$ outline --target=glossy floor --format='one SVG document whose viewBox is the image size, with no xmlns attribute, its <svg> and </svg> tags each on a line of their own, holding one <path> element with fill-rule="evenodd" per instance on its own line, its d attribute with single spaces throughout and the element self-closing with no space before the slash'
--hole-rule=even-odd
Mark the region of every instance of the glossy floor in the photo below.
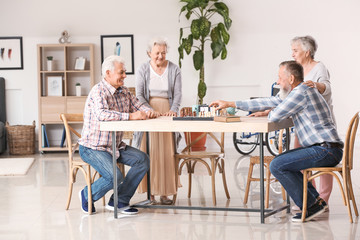
<svg viewBox="0 0 360 240">
<path fill-rule="evenodd" d="M 77 195 L 79 190 L 84 187 L 84 178 L 79 175 L 78 181 L 75 185 L 73 197 L 69 211 L 64 209 L 67 196 L 67 154 L 46 153 L 35 155 L 36 160 L 26 176 L 18 177 L 0 177 L 0 239 L 121 239 L 203 239 L 317 239 L 360 239 L 360 232 L 358 224 L 359 219 L 354 217 L 354 223 L 350 225 L 347 211 L 342 201 L 338 186 L 334 184 L 334 189 L 329 203 L 331 211 L 320 216 L 314 221 L 306 223 L 291 223 L 291 215 L 283 212 L 274 215 L 266 219 L 265 224 L 260 224 L 259 213 L 251 213 L 214 211 L 141 209 L 137 216 L 125 217 L 119 213 L 120 219 L 113 219 L 113 213 L 104 209 L 101 200 L 95 203 L 97 213 L 90 216 L 82 213 Z M 217 192 L 218 207 L 243 207 L 244 186 L 248 169 L 249 157 L 239 155 L 229 143 L 226 152 L 226 166 L 227 180 L 231 198 L 227 200 L 223 190 L 221 178 L 217 177 Z M 187 199 L 187 174 L 182 174 L 181 179 L 183 187 L 179 189 L 177 205 L 212 206 L 210 177 L 206 175 L 205 169 L 199 165 L 193 182 L 192 199 Z M 358 147 L 355 151 L 355 170 L 353 174 L 354 192 L 360 205 L 360 173 L 357 161 L 360 156 L 360 150 Z M 247 207 L 259 208 L 259 184 L 253 183 Z M 283 205 L 278 185 L 274 184 L 271 190 L 271 207 Z M 137 202 L 145 199 L 145 194 L 136 194 L 131 202 Z M 9 157 L 3 154 L 0 157 Z"/>
</svg>

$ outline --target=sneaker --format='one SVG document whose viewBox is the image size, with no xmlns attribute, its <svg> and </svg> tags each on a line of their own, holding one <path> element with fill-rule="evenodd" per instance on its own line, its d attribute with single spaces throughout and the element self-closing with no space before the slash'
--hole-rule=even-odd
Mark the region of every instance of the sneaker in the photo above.
<svg viewBox="0 0 360 240">
<path fill-rule="evenodd" d="M 84 189 L 80 191 L 79 192 L 79 197 L 81 204 L 81 208 L 84 213 L 88 213 L 88 202 L 85 197 L 84 193 Z M 92 213 L 96 213 L 96 210 L 94 206 L 94 203 L 92 203 Z"/>
<path fill-rule="evenodd" d="M 321 203 L 325 210 L 325 212 L 329 212 L 329 207 L 325 200 L 319 197 L 318 200 L 319 202 L 320 200 L 320 204 Z"/>
<path fill-rule="evenodd" d="M 310 220 L 321 214 L 325 212 L 325 208 L 320 200 L 319 199 L 316 203 L 309 208 L 307 210 L 305 220 L 304 220 L 305 222 Z M 292 217 L 292 221 L 295 222 L 302 222 L 301 217 L 302 219 L 302 213 L 297 213 L 296 215 Z"/>
<path fill-rule="evenodd" d="M 118 210 L 121 210 L 121 213 L 124 214 L 129 215 L 133 215 L 138 214 L 138 209 L 130 207 L 129 204 L 125 204 L 120 202 L 118 202 Z M 108 203 L 105 208 L 110 211 L 114 211 L 114 201 L 111 197 Z"/>
</svg>

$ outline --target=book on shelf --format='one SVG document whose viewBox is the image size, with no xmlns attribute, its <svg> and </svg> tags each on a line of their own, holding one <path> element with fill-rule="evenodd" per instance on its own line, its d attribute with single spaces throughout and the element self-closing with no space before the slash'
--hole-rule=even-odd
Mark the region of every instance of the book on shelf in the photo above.
<svg viewBox="0 0 360 240">
<path fill-rule="evenodd" d="M 42 147 L 50 147 L 47 134 L 46 129 L 46 128 L 45 124 L 42 124 L 42 130 L 41 128 L 42 134 Z"/>
<path fill-rule="evenodd" d="M 64 145 L 66 137 L 66 131 L 64 126 L 63 131 L 61 141 L 60 147 L 64 147 Z"/>
<path fill-rule="evenodd" d="M 214 119 L 214 121 L 219 122 L 240 122 L 240 116 L 215 116 Z"/>
</svg>

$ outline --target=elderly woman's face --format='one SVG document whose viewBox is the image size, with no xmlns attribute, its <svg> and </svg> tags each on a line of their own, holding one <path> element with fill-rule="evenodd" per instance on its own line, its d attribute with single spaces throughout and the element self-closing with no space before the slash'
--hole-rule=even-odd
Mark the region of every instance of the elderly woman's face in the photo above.
<svg viewBox="0 0 360 240">
<path fill-rule="evenodd" d="M 292 51 L 292 56 L 297 63 L 302 64 L 304 63 L 306 59 L 310 56 L 309 51 L 304 51 L 301 44 L 297 42 L 296 42 L 291 45 Z"/>
<path fill-rule="evenodd" d="M 161 66 L 166 60 L 166 52 L 167 48 L 166 45 L 154 45 L 152 48 L 151 52 L 149 54 L 150 57 L 152 62 L 159 66 Z"/>
</svg>

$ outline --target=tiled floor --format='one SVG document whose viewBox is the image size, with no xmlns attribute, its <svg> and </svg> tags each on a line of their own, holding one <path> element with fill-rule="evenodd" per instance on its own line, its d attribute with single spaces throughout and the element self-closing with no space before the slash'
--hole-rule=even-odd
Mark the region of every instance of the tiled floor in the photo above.
<svg viewBox="0 0 360 240">
<path fill-rule="evenodd" d="M 347 211 L 342 201 L 338 186 L 334 184 L 334 189 L 329 203 L 331 211 L 322 215 L 315 220 L 307 223 L 292 223 L 290 219 L 292 215 L 282 212 L 267 218 L 265 224 L 260 224 L 259 213 L 228 212 L 218 211 L 159 210 L 141 209 L 138 216 L 124 217 L 119 213 L 120 219 L 113 219 L 113 213 L 105 210 L 100 201 L 95 203 L 97 214 L 89 216 L 81 212 L 77 193 L 84 185 L 84 179 L 79 175 L 79 181 L 75 184 L 73 198 L 69 210 L 65 211 L 65 203 L 67 196 L 67 154 L 46 153 L 35 155 L 36 160 L 27 175 L 22 177 L 0 177 L 0 239 L 96 239 L 167 239 L 301 239 L 360 239 L 360 231 L 357 231 L 359 218 L 354 218 L 354 223 L 350 225 Z M 223 191 L 221 179 L 217 177 L 217 193 L 218 207 L 232 206 L 243 207 L 244 186 L 247 174 L 249 157 L 238 154 L 229 142 L 226 149 L 226 166 L 227 180 L 231 198 L 227 200 Z M 177 205 L 212 206 L 210 178 L 200 166 L 194 178 L 192 197 L 189 201 L 187 197 L 187 175 L 181 175 L 181 181 L 184 187 L 179 189 Z M 359 204 L 360 202 L 360 173 L 357 161 L 360 156 L 360 148 L 356 148 L 355 153 L 355 170 L 353 174 L 354 190 Z M 259 207 L 259 184 L 253 183 L 247 207 Z M 283 200 L 278 192 L 278 186 L 274 185 L 271 194 L 271 207 L 281 205 Z M 136 194 L 131 202 L 137 202 L 145 199 L 145 194 Z M 1 157 L 8 157 L 4 153 Z"/>
</svg>

